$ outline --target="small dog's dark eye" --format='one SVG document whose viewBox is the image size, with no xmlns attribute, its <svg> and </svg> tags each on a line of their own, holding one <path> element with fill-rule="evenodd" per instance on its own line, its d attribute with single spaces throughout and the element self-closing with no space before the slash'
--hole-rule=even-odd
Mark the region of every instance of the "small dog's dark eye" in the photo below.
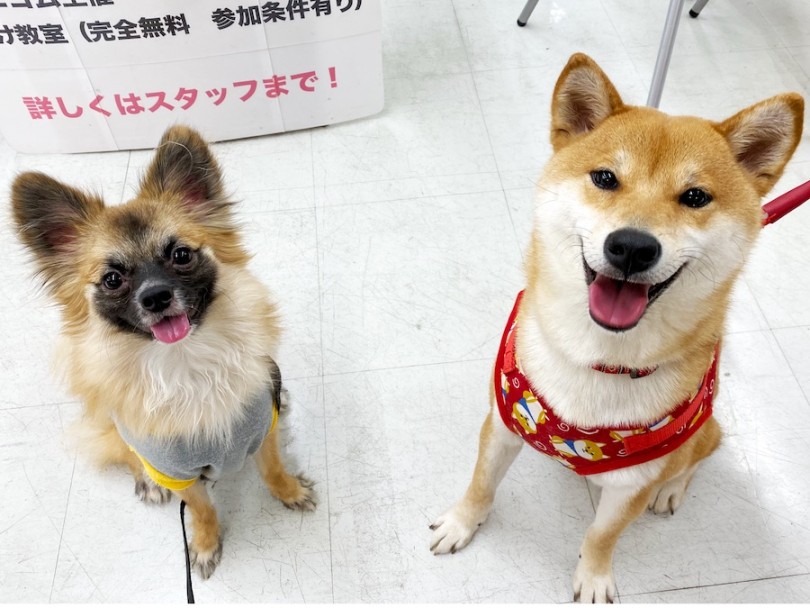
<svg viewBox="0 0 810 608">
<path fill-rule="evenodd" d="M 711 195 L 699 188 L 691 188 L 680 195 L 679 202 L 684 205 L 691 208 L 700 208 L 709 204 L 712 200 Z"/>
<path fill-rule="evenodd" d="M 182 266 L 187 265 L 192 262 L 193 255 L 191 249 L 184 247 L 177 247 L 172 253 L 172 260 L 174 264 Z"/>
<path fill-rule="evenodd" d="M 620 185 L 615 175 L 611 170 L 601 169 L 590 172 L 590 176 L 594 185 L 601 189 L 608 190 L 614 190 Z"/>
<path fill-rule="evenodd" d="M 105 288 L 109 290 L 114 291 L 120 288 L 123 284 L 123 279 L 120 273 L 112 271 L 104 275 L 102 279 L 102 282 Z"/>
</svg>

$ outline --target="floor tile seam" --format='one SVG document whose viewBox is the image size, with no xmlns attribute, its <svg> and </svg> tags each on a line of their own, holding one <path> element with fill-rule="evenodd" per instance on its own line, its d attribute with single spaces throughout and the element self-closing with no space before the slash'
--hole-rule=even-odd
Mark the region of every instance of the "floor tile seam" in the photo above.
<svg viewBox="0 0 810 608">
<path fill-rule="evenodd" d="M 470 54 L 462 31 L 455 0 L 450 0 L 450 5 L 452 9 L 453 17 L 464 54 L 465 61 L 468 69 L 468 73 L 472 73 L 472 63 L 470 60 Z M 480 98 L 479 100 L 479 106 L 480 104 Z"/>
<path fill-rule="evenodd" d="M 77 455 L 74 449 L 73 454 L 73 463 L 69 485 L 65 502 L 65 510 L 59 537 L 59 543 L 54 564 L 54 570 L 48 602 L 52 601 L 55 585 L 61 551 L 64 538 L 64 533 L 68 512 L 70 501 L 70 497 L 76 469 Z"/>
<path fill-rule="evenodd" d="M 366 205 L 379 205 L 395 203 L 400 203 L 408 201 L 419 201 L 427 199 L 447 197 L 458 197 L 483 194 L 498 192 L 503 192 L 502 184 L 498 187 L 478 189 L 460 193 L 443 193 L 429 194 L 410 197 L 404 197 L 384 200 L 364 201 L 349 203 L 323 204 L 316 204 L 315 208 L 322 211 L 356 207 Z"/>
<path fill-rule="evenodd" d="M 66 405 L 76 405 L 80 403 L 78 400 L 67 400 L 65 401 L 50 402 L 42 403 L 38 403 L 27 405 L 17 405 L 10 407 L 4 407 L 0 404 L 0 412 L 7 412 L 25 410 L 30 410 L 35 408 L 58 407 Z"/>
<path fill-rule="evenodd" d="M 810 328 L 810 323 L 799 323 L 801 324 L 779 325 L 769 325 L 769 329 L 774 332 L 778 331 L 789 330 L 801 329 Z"/>
<path fill-rule="evenodd" d="M 779 28 L 773 23 L 769 17 L 768 12 L 763 11 L 759 5 L 759 3 L 755 3 L 755 7 L 757 11 L 760 15 L 761 20 L 775 33 L 778 39 L 781 44 L 781 48 L 787 48 L 785 39 Z"/>
<path fill-rule="evenodd" d="M 804 397 L 806 406 L 810 409 L 810 389 L 806 389 L 797 375 L 797 371 L 779 339 L 772 328 L 771 333 L 778 347 L 780 352 L 784 358 L 796 384 Z M 807 326 L 799 326 L 803 328 Z"/>
<path fill-rule="evenodd" d="M 810 67 L 805 68 L 804 64 L 800 63 L 798 60 L 790 51 L 797 48 L 809 48 L 805 46 L 798 47 L 781 47 L 788 55 L 790 60 L 795 68 L 803 78 L 800 78 L 803 86 L 810 88 Z M 807 162 L 806 160 L 799 162 Z"/>
<path fill-rule="evenodd" d="M 126 169 L 124 174 L 124 178 L 121 185 L 120 195 L 118 199 L 118 203 L 123 203 L 129 175 L 132 153 L 131 149 L 127 155 L 127 162 Z"/>
<path fill-rule="evenodd" d="M 419 179 L 437 179 L 467 176 L 476 176 L 499 173 L 497 171 L 487 171 L 444 173 L 422 176 L 375 179 L 356 181 L 348 181 L 346 182 L 314 184 L 314 188 L 324 190 L 331 188 L 339 188 L 355 186 L 361 186 Z M 313 171 L 314 169 L 314 160 L 313 162 Z M 280 190 L 288 190 L 286 189 L 277 189 Z"/>
<path fill-rule="evenodd" d="M 764 331 L 767 329 L 773 336 L 773 329 L 774 329 L 769 321 L 764 309 L 756 293 L 744 276 L 740 276 L 740 278 L 751 294 L 757 309 L 761 318 L 765 320 L 767 327 L 763 329 L 755 330 L 747 330 L 733 333 L 748 333 L 756 331 Z"/>
<path fill-rule="evenodd" d="M 451 76 L 462 76 L 471 74 L 471 70 L 466 71 L 450 69 L 450 70 L 432 72 L 434 71 L 406 74 L 401 74 L 386 76 L 383 79 L 384 83 L 395 81 L 410 80 L 429 78 L 441 78 Z"/>
<path fill-rule="evenodd" d="M 501 188 L 500 190 L 503 196 L 503 203 L 513 231 L 513 242 L 517 246 L 519 257 L 523 259 L 523 249 L 519 244 L 518 235 L 514 220 L 509 206 L 501 168 L 495 149 L 486 116 L 483 109 L 483 105 L 478 85 L 472 68 L 472 64 L 469 58 L 469 51 L 462 32 L 454 0 L 450 0 L 458 31 L 461 38 L 467 62 L 470 69 L 472 82 L 478 104 L 478 107 L 487 137 L 490 148 L 490 152 L 495 166 Z"/>
<path fill-rule="evenodd" d="M 750 583 L 754 583 L 773 580 L 781 580 L 793 578 L 810 577 L 810 571 L 807 572 L 773 576 L 767 576 L 758 578 L 718 583 L 713 583 L 702 585 L 696 585 L 649 591 L 627 594 L 624 595 L 625 598 L 638 597 L 646 595 L 670 593 L 681 591 L 713 588 Z"/>
<path fill-rule="evenodd" d="M 246 218 L 261 215 L 281 214 L 288 213 L 297 213 L 312 212 L 315 208 L 314 204 L 313 206 L 297 207 L 257 210 L 251 210 L 239 209 L 238 213 Z M 237 218 L 237 223 L 240 223 L 240 218 Z M 241 202 L 236 205 L 242 206 Z"/>
<path fill-rule="evenodd" d="M 494 350 L 492 357 L 485 357 L 466 359 L 454 359 L 443 361 L 427 363 L 420 363 L 400 365 L 395 365 L 383 367 L 367 368 L 355 370 L 350 370 L 338 372 L 324 372 L 323 377 L 324 380 L 359 374 L 395 371 L 400 370 L 406 370 L 424 367 L 436 367 L 446 365 L 461 364 L 479 362 L 494 360 L 495 354 Z"/>
<path fill-rule="evenodd" d="M 324 377 L 324 329 L 323 296 L 321 264 L 321 247 L 317 204 L 314 204 L 312 211 L 314 220 L 313 225 L 315 237 L 316 271 L 317 291 L 318 295 L 320 360 L 319 365 L 320 373 L 312 378 L 320 378 L 321 405 L 323 417 L 324 447 L 324 463 L 326 510 L 326 522 L 329 541 L 330 581 L 330 592 L 332 604 L 335 600 L 334 553 L 332 534 L 331 509 L 329 471 L 329 457 L 327 425 L 325 388 Z M 316 201 L 315 166 L 315 155 L 313 141 L 314 131 L 310 131 L 310 147 L 311 167 L 313 182 L 312 187 L 313 201 Z"/>
</svg>

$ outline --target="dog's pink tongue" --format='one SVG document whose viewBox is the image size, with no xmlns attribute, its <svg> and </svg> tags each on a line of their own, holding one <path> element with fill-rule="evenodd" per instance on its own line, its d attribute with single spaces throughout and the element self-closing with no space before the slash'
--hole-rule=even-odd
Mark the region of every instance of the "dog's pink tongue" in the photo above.
<svg viewBox="0 0 810 608">
<path fill-rule="evenodd" d="M 637 323 L 643 314 L 649 301 L 648 294 L 650 285 L 615 280 L 598 273 L 596 277 L 589 287 L 589 303 L 591 315 L 602 325 L 615 329 L 623 329 L 632 327 Z"/>
<path fill-rule="evenodd" d="M 166 317 L 157 323 L 151 326 L 151 330 L 155 338 L 160 341 L 166 343 L 174 343 L 186 337 L 190 331 L 191 327 L 187 315 L 181 313 L 181 315 Z"/>
</svg>

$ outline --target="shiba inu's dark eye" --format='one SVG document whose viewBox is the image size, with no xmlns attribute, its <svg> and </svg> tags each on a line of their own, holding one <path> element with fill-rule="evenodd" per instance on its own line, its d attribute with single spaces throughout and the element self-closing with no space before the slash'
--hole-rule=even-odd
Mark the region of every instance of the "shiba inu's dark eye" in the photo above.
<svg viewBox="0 0 810 608">
<path fill-rule="evenodd" d="M 591 171 L 590 175 L 594 185 L 601 189 L 608 190 L 612 190 L 618 187 L 619 183 L 615 175 L 612 171 L 604 169 Z"/>
<path fill-rule="evenodd" d="M 114 291 L 120 288 L 123 284 L 123 279 L 120 273 L 115 271 L 111 271 L 104 275 L 102 279 L 102 283 L 105 288 L 111 291 Z"/>
<path fill-rule="evenodd" d="M 190 264 L 193 258 L 193 252 L 187 247 L 177 247 L 172 253 L 172 259 L 173 263 L 179 266 L 184 266 Z"/>
<path fill-rule="evenodd" d="M 679 202 L 684 205 L 691 208 L 700 208 L 709 204 L 712 200 L 711 195 L 699 188 L 690 188 L 690 189 L 681 194 L 679 198 Z"/>
</svg>

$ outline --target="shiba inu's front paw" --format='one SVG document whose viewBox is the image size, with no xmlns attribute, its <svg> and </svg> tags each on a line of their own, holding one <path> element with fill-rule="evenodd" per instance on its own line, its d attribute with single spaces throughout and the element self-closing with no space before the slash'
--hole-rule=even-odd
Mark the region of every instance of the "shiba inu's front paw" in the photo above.
<svg viewBox="0 0 810 608">
<path fill-rule="evenodd" d="M 146 477 L 142 479 L 136 479 L 135 484 L 135 492 L 139 499 L 144 503 L 157 505 L 164 504 L 170 501 L 171 497 L 171 492 L 167 489 L 159 486 Z"/>
<path fill-rule="evenodd" d="M 573 585 L 574 595 L 574 601 L 582 603 L 613 603 L 616 592 L 615 582 L 612 573 L 609 568 L 606 572 L 601 572 L 587 565 L 583 559 L 580 559 L 574 575 Z"/>
<path fill-rule="evenodd" d="M 201 579 L 206 580 L 213 574 L 221 560 L 223 546 L 221 539 L 218 539 L 215 547 L 203 550 L 197 547 L 193 540 L 189 548 L 189 553 L 191 565 L 200 577 Z"/>
<path fill-rule="evenodd" d="M 314 511 L 317 506 L 317 501 L 315 493 L 313 489 L 314 482 L 302 475 L 294 477 L 290 477 L 290 482 L 285 490 L 277 496 L 287 508 L 305 511 Z"/>
<path fill-rule="evenodd" d="M 482 515 L 471 513 L 461 505 L 456 505 L 436 520 L 430 527 L 433 532 L 430 550 L 436 555 L 450 553 L 454 553 L 467 545 L 486 518 L 487 512 Z"/>
</svg>

